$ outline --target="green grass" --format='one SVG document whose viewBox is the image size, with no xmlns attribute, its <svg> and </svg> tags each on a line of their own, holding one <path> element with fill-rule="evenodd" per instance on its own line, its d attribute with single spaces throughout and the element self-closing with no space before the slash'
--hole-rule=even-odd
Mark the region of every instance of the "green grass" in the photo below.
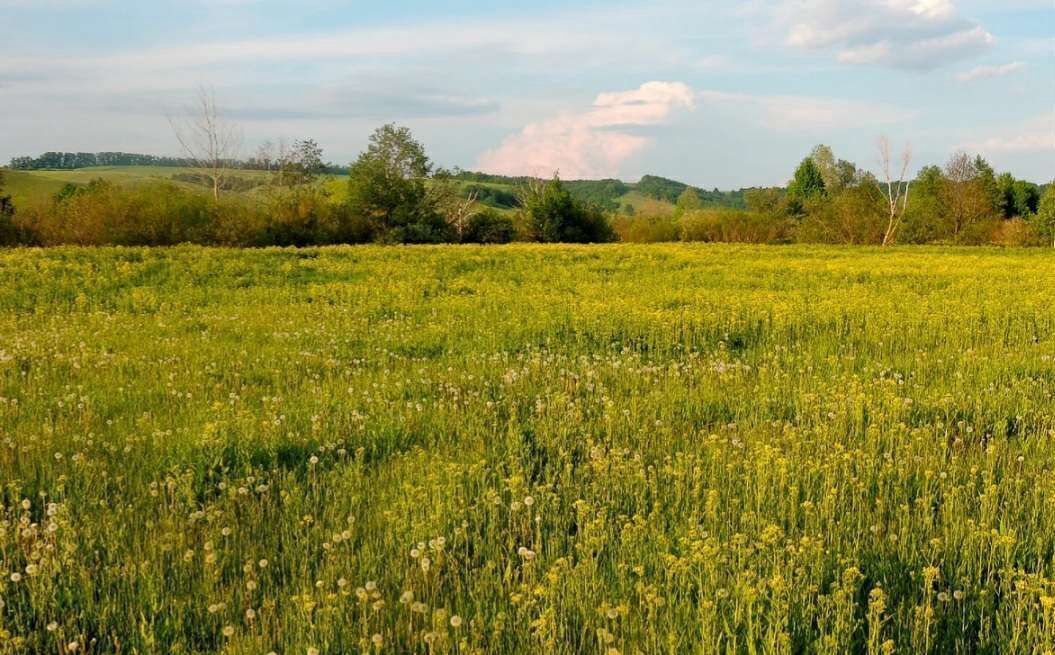
<svg viewBox="0 0 1055 655">
<path fill-rule="evenodd" d="M 0 653 L 137 653 L 635 653 L 1047 653 L 1055 646 L 1055 254 L 1040 250 L 691 246 L 518 247 L 372 247 L 311 250 L 69 249 L 0 251 Z"/>
<path fill-rule="evenodd" d="M 174 167 L 128 166 L 113 166 L 63 170 L 49 170 L 17 171 L 5 169 L 5 193 L 10 193 L 17 208 L 33 207 L 47 202 L 67 184 L 86 185 L 93 180 L 100 179 L 124 186 L 133 186 L 151 181 L 168 180 L 179 174 L 200 173 L 199 169 Z M 257 170 L 234 170 L 230 175 L 243 178 L 266 180 L 269 173 Z M 324 176 L 327 187 L 337 193 L 344 193 L 343 177 L 335 176 Z M 176 182 L 182 186 L 206 190 L 205 186 Z M 254 190 L 246 193 L 258 192 Z"/>
</svg>

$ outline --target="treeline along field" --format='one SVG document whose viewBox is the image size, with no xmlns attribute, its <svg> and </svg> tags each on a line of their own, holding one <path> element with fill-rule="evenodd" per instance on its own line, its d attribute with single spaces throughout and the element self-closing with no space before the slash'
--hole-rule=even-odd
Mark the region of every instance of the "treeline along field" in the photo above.
<svg viewBox="0 0 1055 655">
<path fill-rule="evenodd" d="M 447 170 L 436 167 L 408 129 L 386 124 L 374 132 L 366 150 L 346 169 L 323 163 L 322 150 L 313 140 L 298 141 L 275 161 L 269 154 L 249 160 L 213 158 L 205 162 L 115 153 L 47 153 L 39 158 L 15 158 L 12 192 L 6 192 L 0 169 L 0 246 L 108 245 L 163 246 L 185 243 L 236 247 L 313 246 L 375 242 L 391 244 L 546 242 L 646 242 L 819 243 L 860 245 L 931 244 L 1026 246 L 1055 245 L 1055 185 L 1042 186 L 995 170 L 984 158 L 955 153 L 944 167 L 925 166 L 913 180 L 906 179 L 911 151 L 906 151 L 900 178 L 892 168 L 889 144 L 881 142 L 884 179 L 836 156 L 828 146 L 818 145 L 798 166 L 787 187 L 707 191 L 648 174 L 633 186 L 617 180 L 546 180 Z M 92 162 L 154 162 L 156 167 L 68 169 Z"/>
<path fill-rule="evenodd" d="M 357 248 L 234 251 L 193 248 L 7 250 L 0 257 L 0 653 L 625 653 L 1048 653 L 1055 647 L 1055 258 L 1046 250 L 769 248 L 754 246 L 514 246 L 493 247 Z"/>
</svg>

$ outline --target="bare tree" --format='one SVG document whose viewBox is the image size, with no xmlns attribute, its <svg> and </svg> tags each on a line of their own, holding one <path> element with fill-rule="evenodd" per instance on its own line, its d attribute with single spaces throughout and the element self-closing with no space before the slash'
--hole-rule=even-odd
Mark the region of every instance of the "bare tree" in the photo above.
<svg viewBox="0 0 1055 655">
<path fill-rule="evenodd" d="M 889 139 L 885 136 L 881 136 L 878 143 L 880 158 L 886 184 L 886 198 L 888 206 L 888 220 L 881 245 L 886 246 L 894 243 L 899 229 L 906 213 L 908 206 L 910 191 L 910 182 L 906 177 L 911 163 L 912 155 L 911 145 L 907 143 L 900 157 L 901 170 L 896 180 L 892 177 L 892 159 Z"/>
<path fill-rule="evenodd" d="M 264 166 L 265 170 L 270 173 L 275 157 L 275 146 L 272 141 L 268 140 L 261 144 L 257 149 L 256 158 L 260 165 Z"/>
<path fill-rule="evenodd" d="M 465 232 L 470 220 L 479 212 L 477 203 L 478 197 L 478 192 L 473 189 L 465 198 L 452 197 L 446 212 L 447 216 L 447 220 L 454 230 L 458 237 L 459 241 L 465 236 Z"/>
<path fill-rule="evenodd" d="M 181 117 L 169 119 L 176 137 L 186 154 L 212 183 L 214 196 L 218 200 L 221 187 L 229 169 L 238 156 L 242 141 L 242 134 L 238 126 L 226 120 L 216 103 L 214 91 L 201 86 L 193 104 L 186 108 Z"/>
</svg>

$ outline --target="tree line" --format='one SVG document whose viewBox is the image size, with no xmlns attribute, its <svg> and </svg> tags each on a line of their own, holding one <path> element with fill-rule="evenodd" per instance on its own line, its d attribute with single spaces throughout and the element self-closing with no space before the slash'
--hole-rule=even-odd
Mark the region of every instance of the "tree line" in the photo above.
<svg viewBox="0 0 1055 655">
<path fill-rule="evenodd" d="M 879 245 L 925 243 L 1028 245 L 1055 244 L 1055 185 L 1043 187 L 994 170 L 983 158 L 957 153 L 942 167 L 924 166 L 913 180 L 905 179 L 911 153 L 894 162 L 883 143 L 884 180 L 835 155 L 828 146 L 818 146 L 798 166 L 786 188 L 742 189 L 735 204 L 692 187 L 653 175 L 634 187 L 640 194 L 675 201 L 633 213 L 604 201 L 630 189 L 615 179 L 590 184 L 518 177 L 512 192 L 488 186 L 511 179 L 435 167 L 422 146 L 405 126 L 385 125 L 374 132 L 365 151 L 348 167 L 342 184 L 327 176 L 321 148 L 312 140 L 298 141 L 273 158 L 261 151 L 255 159 L 270 162 L 267 175 L 248 181 L 219 152 L 187 157 L 196 173 L 181 173 L 177 181 L 153 181 L 126 187 L 98 179 L 86 185 L 67 185 L 46 204 L 16 210 L 0 179 L 0 244 L 167 245 L 186 243 L 232 246 L 305 246 L 345 243 L 502 243 L 517 240 L 543 242 L 598 242 L 715 241 L 771 243 L 811 242 Z"/>
</svg>

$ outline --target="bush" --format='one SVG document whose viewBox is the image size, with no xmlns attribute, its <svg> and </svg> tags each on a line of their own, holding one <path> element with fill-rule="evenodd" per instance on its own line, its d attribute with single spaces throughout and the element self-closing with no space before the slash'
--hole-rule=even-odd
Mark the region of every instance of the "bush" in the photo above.
<svg viewBox="0 0 1055 655">
<path fill-rule="evenodd" d="M 741 210 L 702 210 L 685 214 L 679 221 L 679 232 L 681 241 L 759 243 L 788 243 L 791 239 L 791 226 L 786 217 Z"/>
<path fill-rule="evenodd" d="M 509 243 L 515 238 L 516 231 L 511 219 L 492 209 L 486 209 L 472 216 L 467 223 L 462 239 L 463 243 L 492 244 Z"/>
<path fill-rule="evenodd" d="M 1046 239 L 1036 230 L 1034 225 L 1022 218 L 1015 218 L 1011 219 L 998 221 L 991 236 L 991 242 L 995 245 L 1007 247 L 1042 246 L 1046 244 Z"/>
<path fill-rule="evenodd" d="M 576 199 L 565 189 L 559 178 L 555 177 L 551 181 L 529 185 L 522 192 L 521 203 L 525 225 L 532 240 L 547 243 L 581 243 L 608 242 L 614 240 L 615 234 L 603 211 Z"/>
<path fill-rule="evenodd" d="M 616 219 L 613 225 L 615 231 L 621 241 L 635 243 L 650 243 L 671 242 L 679 240 L 679 223 L 671 213 L 634 216 L 623 216 Z"/>
</svg>

